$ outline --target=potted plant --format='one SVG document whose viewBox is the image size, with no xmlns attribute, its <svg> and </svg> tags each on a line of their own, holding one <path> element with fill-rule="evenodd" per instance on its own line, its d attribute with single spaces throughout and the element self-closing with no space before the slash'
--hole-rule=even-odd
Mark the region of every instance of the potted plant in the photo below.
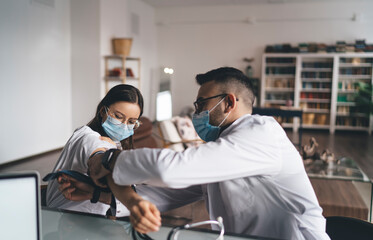
<svg viewBox="0 0 373 240">
<path fill-rule="evenodd" d="M 373 95 L 372 88 L 372 84 L 364 82 L 358 82 L 355 84 L 357 84 L 356 88 L 358 89 L 355 99 L 357 111 L 361 113 L 366 113 L 367 115 L 372 114 L 373 114 L 373 106 L 372 93 Z"/>
</svg>

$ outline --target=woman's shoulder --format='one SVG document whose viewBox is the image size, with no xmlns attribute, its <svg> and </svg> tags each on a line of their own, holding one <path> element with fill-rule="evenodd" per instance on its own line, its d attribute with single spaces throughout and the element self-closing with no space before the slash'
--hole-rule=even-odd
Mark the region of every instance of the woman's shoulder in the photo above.
<svg viewBox="0 0 373 240">
<path fill-rule="evenodd" d="M 85 125 L 80 127 L 76 129 L 75 128 L 74 134 L 98 134 L 99 136 L 99 133 L 91 129 L 89 126 Z"/>
<path fill-rule="evenodd" d="M 75 130 L 72 136 L 72 139 L 78 140 L 79 139 L 83 140 L 85 139 L 89 139 L 93 137 L 93 138 L 97 138 L 101 135 L 99 133 L 93 130 L 88 126 L 83 126 L 76 129 Z"/>
</svg>

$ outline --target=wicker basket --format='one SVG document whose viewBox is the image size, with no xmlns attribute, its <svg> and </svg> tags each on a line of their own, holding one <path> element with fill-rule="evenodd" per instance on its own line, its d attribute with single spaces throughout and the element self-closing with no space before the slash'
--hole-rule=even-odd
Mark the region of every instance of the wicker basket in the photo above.
<svg viewBox="0 0 373 240">
<path fill-rule="evenodd" d="M 113 50 L 114 54 L 119 55 L 129 56 L 132 44 L 132 38 L 115 38 L 112 40 L 113 46 Z"/>
</svg>

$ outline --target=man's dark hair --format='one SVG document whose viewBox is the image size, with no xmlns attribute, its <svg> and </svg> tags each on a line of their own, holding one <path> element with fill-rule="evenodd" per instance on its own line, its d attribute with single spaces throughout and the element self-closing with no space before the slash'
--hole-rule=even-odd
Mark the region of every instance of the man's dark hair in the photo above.
<svg viewBox="0 0 373 240">
<path fill-rule="evenodd" d="M 215 81 L 219 86 L 222 93 L 232 93 L 236 94 L 239 99 L 241 100 L 251 109 L 254 102 L 255 97 L 253 91 L 253 85 L 250 79 L 241 71 L 235 68 L 229 67 L 220 67 L 222 68 L 215 69 L 203 74 L 199 74 L 196 76 L 196 80 L 199 85 L 202 85 L 208 82 Z"/>
</svg>

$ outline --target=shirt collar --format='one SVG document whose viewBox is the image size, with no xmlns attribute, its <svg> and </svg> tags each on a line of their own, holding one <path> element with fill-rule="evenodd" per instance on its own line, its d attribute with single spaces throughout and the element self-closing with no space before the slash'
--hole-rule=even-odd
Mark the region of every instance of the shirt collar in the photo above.
<svg viewBox="0 0 373 240">
<path fill-rule="evenodd" d="M 237 119 L 221 132 L 219 137 L 223 137 L 229 134 L 235 127 L 236 126 L 246 119 L 250 118 L 253 116 L 250 114 L 246 114 Z"/>
</svg>

